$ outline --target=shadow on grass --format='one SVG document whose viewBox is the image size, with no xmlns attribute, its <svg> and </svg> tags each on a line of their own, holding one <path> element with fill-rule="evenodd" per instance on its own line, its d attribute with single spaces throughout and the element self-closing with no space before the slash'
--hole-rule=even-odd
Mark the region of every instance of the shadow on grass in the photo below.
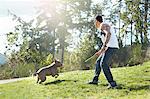
<svg viewBox="0 0 150 99">
<path fill-rule="evenodd" d="M 144 90 L 142 89 L 146 90 L 150 90 L 150 85 L 146 85 L 140 86 L 142 85 L 139 85 L 135 86 L 131 86 L 127 88 L 131 91 L 136 90 Z"/>
<path fill-rule="evenodd" d="M 132 86 L 134 85 L 128 86 L 126 86 L 122 84 L 117 84 L 119 85 L 115 88 L 118 89 L 126 89 L 130 91 L 139 90 L 150 90 L 150 85 L 136 85 Z M 108 86 L 108 84 L 100 84 L 103 86 Z"/>
<path fill-rule="evenodd" d="M 77 80 L 54 80 L 56 81 L 46 83 L 43 85 L 49 85 L 54 84 L 58 84 L 62 82 L 77 82 Z"/>
<path fill-rule="evenodd" d="M 130 91 L 132 91 L 137 90 L 135 91 L 140 90 L 150 90 L 150 85 L 133 85 L 127 86 L 122 84 L 118 84 L 118 86 L 114 89 L 120 89 L 118 90 L 126 89 Z M 45 85 L 58 84 L 64 82 L 76 82 L 79 80 L 56 80 L 52 82 L 48 82 L 43 85 Z M 103 86 L 108 86 L 108 84 L 100 84 Z"/>
<path fill-rule="evenodd" d="M 139 84 L 134 85 L 136 84 L 133 85 L 130 85 L 126 84 L 128 85 L 124 84 L 126 85 L 122 84 L 118 84 L 117 88 L 115 89 L 126 89 L 130 91 L 134 91 L 143 90 L 150 90 L 150 85 L 144 85 L 143 83 L 143 85 L 139 83 Z M 108 84 L 99 84 L 103 86 L 108 86 Z M 144 80 L 149 82 L 150 80 Z"/>
<path fill-rule="evenodd" d="M 124 87 L 126 86 L 122 84 L 118 84 L 117 87 L 113 88 L 116 89 L 127 89 Z M 102 86 L 108 87 L 109 84 L 98 84 Z"/>
<path fill-rule="evenodd" d="M 126 86 L 122 84 L 117 84 L 119 85 L 115 88 L 118 89 L 128 89 L 126 90 L 132 91 L 137 90 L 135 91 L 140 90 L 150 90 L 150 85 L 136 85 L 132 86 L 134 85 L 128 86 Z M 108 86 L 108 84 L 102 84 L 102 86 Z"/>
<path fill-rule="evenodd" d="M 121 89 L 119 90 L 124 89 L 126 89 L 130 91 L 134 91 L 143 90 L 150 90 L 150 85 L 142 85 L 144 86 L 138 85 L 136 85 L 132 86 L 134 85 L 128 86 L 126 86 L 122 84 L 117 84 L 119 85 L 115 88 L 117 89 Z"/>
</svg>

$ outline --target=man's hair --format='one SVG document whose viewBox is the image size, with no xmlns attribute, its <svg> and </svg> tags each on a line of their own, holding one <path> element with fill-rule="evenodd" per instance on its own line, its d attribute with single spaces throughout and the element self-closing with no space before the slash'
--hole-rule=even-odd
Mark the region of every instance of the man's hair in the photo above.
<svg viewBox="0 0 150 99">
<path fill-rule="evenodd" d="M 97 21 L 102 22 L 103 22 L 103 20 L 102 16 L 98 15 L 97 14 L 96 19 Z"/>
</svg>

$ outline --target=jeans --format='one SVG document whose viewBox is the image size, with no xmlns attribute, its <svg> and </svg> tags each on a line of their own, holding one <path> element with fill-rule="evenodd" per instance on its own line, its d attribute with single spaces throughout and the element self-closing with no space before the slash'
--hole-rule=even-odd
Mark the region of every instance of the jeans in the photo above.
<svg viewBox="0 0 150 99">
<path fill-rule="evenodd" d="M 104 74 L 107 80 L 111 86 L 116 86 L 117 85 L 115 81 L 114 82 L 112 74 L 108 65 L 108 62 L 110 62 L 111 57 L 117 48 L 111 48 L 109 47 L 106 51 L 101 57 L 97 59 L 95 66 L 96 67 L 95 70 L 95 75 L 93 79 L 94 82 L 98 82 L 98 78 L 100 74 L 101 70 L 102 68 L 104 73 Z"/>
</svg>

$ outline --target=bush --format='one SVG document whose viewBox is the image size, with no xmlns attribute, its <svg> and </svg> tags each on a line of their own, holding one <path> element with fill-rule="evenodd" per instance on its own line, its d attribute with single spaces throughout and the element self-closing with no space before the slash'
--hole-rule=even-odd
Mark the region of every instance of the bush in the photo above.
<svg viewBox="0 0 150 99">
<path fill-rule="evenodd" d="M 141 44 L 134 44 L 131 48 L 131 54 L 129 58 L 128 65 L 130 66 L 137 65 L 143 63 L 144 57 L 142 57 L 142 48 Z"/>
<path fill-rule="evenodd" d="M 89 65 L 88 67 L 85 63 L 85 59 L 86 61 L 89 57 L 93 56 L 96 51 L 96 49 L 94 48 L 96 45 L 96 41 L 95 43 L 94 38 L 89 39 L 88 35 L 87 37 L 86 35 L 83 40 L 82 39 L 81 44 L 77 53 L 78 53 L 79 60 L 78 60 L 81 67 L 80 69 L 85 70 L 89 69 L 93 69 L 95 60 L 91 60 L 91 62 L 87 65 Z"/>
<path fill-rule="evenodd" d="M 130 51 L 130 47 L 126 46 L 126 47 L 119 48 L 116 52 L 115 51 L 112 57 L 111 64 L 112 67 L 120 67 L 124 66 L 128 63 L 130 54 L 131 49 Z"/>
<path fill-rule="evenodd" d="M 13 77 L 20 77 L 18 78 L 23 77 L 31 76 L 34 71 L 34 65 L 32 64 L 20 64 L 14 68 L 14 73 Z"/>
<path fill-rule="evenodd" d="M 24 77 L 31 76 L 34 71 L 34 65 L 32 64 L 18 64 L 17 66 L 13 67 L 7 66 L 9 65 L 5 65 L 2 67 L 0 67 L 0 79 L 3 79 L 16 78 Z"/>
<path fill-rule="evenodd" d="M 8 65 L 4 64 L 6 65 L 1 66 L 0 69 L 0 79 L 7 79 L 11 78 L 12 74 L 11 76 L 12 72 L 12 68 L 8 67 Z"/>
<path fill-rule="evenodd" d="M 143 54 L 142 49 L 142 45 L 140 44 L 135 44 L 131 46 L 126 46 L 121 48 L 116 51 L 112 58 L 111 62 L 111 66 L 113 67 L 117 67 L 130 66 L 136 65 L 140 64 L 144 62 L 144 58 L 142 54 Z"/>
</svg>

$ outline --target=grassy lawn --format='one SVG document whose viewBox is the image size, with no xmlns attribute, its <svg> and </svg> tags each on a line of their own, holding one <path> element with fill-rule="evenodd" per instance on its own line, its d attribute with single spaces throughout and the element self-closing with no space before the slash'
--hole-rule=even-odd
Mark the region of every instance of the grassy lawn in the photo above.
<svg viewBox="0 0 150 99">
<path fill-rule="evenodd" d="M 119 89 L 107 89 L 107 82 L 102 71 L 100 78 L 100 82 L 98 86 L 96 85 L 88 85 L 87 82 L 91 80 L 94 75 L 94 71 L 93 70 L 85 71 L 76 71 L 63 73 L 56 79 L 51 77 L 47 77 L 48 79 L 42 84 L 36 84 L 36 77 L 29 77 L 29 79 L 11 83 L 4 84 L 0 84 L 0 99 L 65 99 L 94 99 L 150 99 L 150 62 L 147 62 L 140 66 L 117 68 L 113 68 L 112 71 L 115 80 L 116 80 L 120 87 Z"/>
</svg>

